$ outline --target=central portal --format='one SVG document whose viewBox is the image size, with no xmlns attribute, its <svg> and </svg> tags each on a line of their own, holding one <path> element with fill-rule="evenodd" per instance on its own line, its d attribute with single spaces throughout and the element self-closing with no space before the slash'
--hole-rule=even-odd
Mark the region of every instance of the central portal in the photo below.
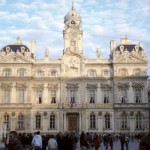
<svg viewBox="0 0 150 150">
<path fill-rule="evenodd" d="M 79 114 L 75 113 L 69 113 L 67 114 L 68 122 L 68 131 L 79 131 Z"/>
</svg>

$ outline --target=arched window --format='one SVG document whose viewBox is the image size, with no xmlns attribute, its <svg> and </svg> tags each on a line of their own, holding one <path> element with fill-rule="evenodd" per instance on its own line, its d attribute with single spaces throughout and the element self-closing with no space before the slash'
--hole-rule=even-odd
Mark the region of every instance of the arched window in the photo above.
<svg viewBox="0 0 150 150">
<path fill-rule="evenodd" d="M 127 114 L 123 113 L 121 116 L 121 129 L 127 129 Z"/>
<path fill-rule="evenodd" d="M 134 69 L 133 71 L 133 75 L 138 76 L 140 75 L 140 69 Z"/>
<path fill-rule="evenodd" d="M 53 114 L 51 115 L 50 116 L 50 129 L 55 129 L 55 121 L 56 119 L 54 114 Z"/>
<path fill-rule="evenodd" d="M 6 114 L 4 116 L 4 122 L 3 122 L 6 129 L 9 129 L 10 125 L 10 116 Z"/>
<path fill-rule="evenodd" d="M 36 129 L 41 129 L 41 115 L 37 114 L 35 118 L 36 120 Z"/>
<path fill-rule="evenodd" d="M 18 129 L 24 129 L 24 115 L 20 114 L 18 117 Z"/>
<path fill-rule="evenodd" d="M 19 77 L 24 77 L 26 74 L 26 70 L 22 68 L 20 69 L 18 69 L 17 74 Z"/>
<path fill-rule="evenodd" d="M 96 75 L 96 71 L 94 70 L 89 70 L 88 72 L 88 76 L 91 77 L 95 77 Z"/>
<path fill-rule="evenodd" d="M 8 68 L 3 70 L 3 75 L 6 77 L 11 76 L 12 72 L 11 69 Z"/>
<path fill-rule="evenodd" d="M 103 76 L 106 77 L 110 76 L 109 75 L 109 71 L 108 70 L 104 70 L 103 72 Z"/>
<path fill-rule="evenodd" d="M 40 70 L 37 70 L 36 75 L 38 77 L 43 77 L 44 75 L 44 71 Z"/>
<path fill-rule="evenodd" d="M 105 129 L 110 129 L 111 125 L 110 127 L 110 116 L 111 115 L 107 114 L 104 116 L 105 120 Z"/>
<path fill-rule="evenodd" d="M 51 70 L 50 72 L 50 76 L 55 77 L 56 77 L 58 73 L 57 74 L 57 70 Z"/>
<path fill-rule="evenodd" d="M 136 115 L 136 129 L 142 129 L 143 116 L 139 113 Z"/>
<path fill-rule="evenodd" d="M 90 116 L 90 129 L 95 129 L 96 127 L 96 117 L 94 113 L 93 112 Z"/>
<path fill-rule="evenodd" d="M 121 73 L 120 71 L 121 76 L 124 76 L 122 77 L 127 76 L 127 69 L 121 69 Z"/>
</svg>

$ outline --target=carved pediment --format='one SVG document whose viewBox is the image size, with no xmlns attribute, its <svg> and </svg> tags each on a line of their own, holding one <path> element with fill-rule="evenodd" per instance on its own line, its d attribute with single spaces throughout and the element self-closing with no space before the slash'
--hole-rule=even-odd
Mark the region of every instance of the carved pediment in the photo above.
<svg viewBox="0 0 150 150">
<path fill-rule="evenodd" d="M 34 88 L 39 89 L 43 89 L 44 88 L 44 84 L 40 83 L 42 84 L 38 83 L 40 84 L 34 84 Z"/>
<path fill-rule="evenodd" d="M 87 83 L 86 89 L 87 88 L 92 88 L 90 89 L 97 88 L 98 88 L 97 84 L 95 84 Z"/>
<path fill-rule="evenodd" d="M 26 56 L 19 55 L 13 52 L 12 53 L 8 53 L 10 54 L 3 56 L 2 54 L 0 57 L 0 63 L 32 63 L 31 59 L 24 57 Z"/>
<path fill-rule="evenodd" d="M 110 88 L 108 89 L 112 88 L 112 86 L 108 84 L 101 84 L 101 88 L 108 88 L 106 89 Z"/>
<path fill-rule="evenodd" d="M 127 83 L 119 83 L 117 84 L 118 88 L 129 88 L 129 82 L 125 82 Z"/>
<path fill-rule="evenodd" d="M 66 89 L 67 88 L 78 88 L 78 83 L 67 83 Z"/>
<path fill-rule="evenodd" d="M 26 88 L 27 87 L 26 83 L 16 83 L 16 87 L 19 88 Z"/>
<path fill-rule="evenodd" d="M 54 88 L 52 89 L 56 88 L 54 89 L 58 88 L 58 83 L 49 83 L 48 86 L 48 88 Z"/>
<path fill-rule="evenodd" d="M 134 88 L 143 88 L 144 87 L 144 83 L 134 82 L 132 84 L 133 89 Z"/>
<path fill-rule="evenodd" d="M 1 83 L 1 87 L 4 88 L 11 88 L 12 87 L 12 83 Z"/>
</svg>

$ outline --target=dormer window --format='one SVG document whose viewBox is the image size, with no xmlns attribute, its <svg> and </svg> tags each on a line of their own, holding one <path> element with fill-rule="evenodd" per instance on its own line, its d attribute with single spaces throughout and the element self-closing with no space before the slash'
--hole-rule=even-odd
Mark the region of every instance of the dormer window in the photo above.
<svg viewBox="0 0 150 150">
<path fill-rule="evenodd" d="M 56 70 L 52 70 L 51 72 L 50 70 L 50 76 L 55 77 L 57 76 L 57 71 Z"/>
</svg>

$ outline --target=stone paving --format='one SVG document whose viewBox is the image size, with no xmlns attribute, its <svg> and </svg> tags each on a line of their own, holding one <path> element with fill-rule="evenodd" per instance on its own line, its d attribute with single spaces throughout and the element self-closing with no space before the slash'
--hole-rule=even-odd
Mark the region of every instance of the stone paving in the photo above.
<svg viewBox="0 0 150 150">
<path fill-rule="evenodd" d="M 129 150 L 139 150 L 139 142 L 137 141 L 133 141 L 135 142 L 130 142 L 129 145 Z M 121 146 L 119 141 L 115 142 L 114 141 L 114 146 L 113 150 L 121 150 Z M 99 149 L 97 150 L 106 150 L 102 142 L 101 145 Z M 80 150 L 79 141 L 78 144 L 76 146 L 76 150 Z M 94 148 L 90 148 L 89 150 L 96 150 Z M 109 150 L 111 150 L 110 146 L 108 149 Z M 124 147 L 124 150 L 126 150 L 126 147 Z"/>
</svg>

